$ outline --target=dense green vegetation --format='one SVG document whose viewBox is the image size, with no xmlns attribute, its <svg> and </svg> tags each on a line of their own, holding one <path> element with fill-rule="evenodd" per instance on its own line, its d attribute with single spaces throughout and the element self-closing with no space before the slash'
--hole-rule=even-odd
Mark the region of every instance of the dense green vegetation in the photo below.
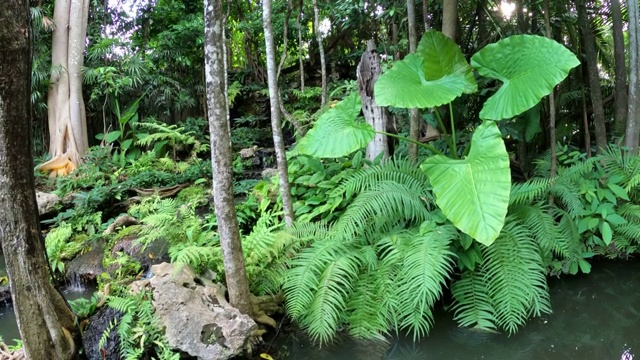
<svg viewBox="0 0 640 360">
<path fill-rule="evenodd" d="M 409 52 L 407 8 L 392 2 L 362 3 L 347 1 L 320 2 L 319 14 L 325 25 L 313 24 L 312 2 L 273 2 L 273 25 L 278 64 L 279 94 L 268 93 L 261 2 L 226 2 L 228 87 L 236 212 L 241 234 L 244 263 L 252 295 L 283 295 L 282 316 L 290 319 L 320 345 L 332 342 L 340 332 L 358 339 L 385 341 L 399 332 L 420 340 L 434 325 L 433 309 L 446 307 L 461 327 L 513 335 L 530 319 L 552 312 L 547 277 L 590 273 L 592 258 L 628 259 L 640 250 L 640 159 L 632 144 L 624 143 L 625 125 L 637 120 L 619 109 L 618 72 L 614 39 L 613 1 L 590 1 L 577 8 L 570 2 L 516 1 L 513 17 L 490 1 L 458 4 L 457 36 L 429 29 L 445 25 L 445 2 L 426 1 L 425 21 L 416 27 L 421 36 L 415 52 Z M 121 336 L 121 354 L 128 359 L 143 358 L 146 353 L 161 359 L 181 358 L 165 340 L 148 293 L 130 294 L 126 286 L 148 273 L 146 264 L 112 248 L 125 238 L 144 248 L 166 244 L 166 260 L 225 281 L 224 256 L 212 199 L 211 135 L 209 129 L 205 67 L 203 3 L 199 1 L 158 0 L 127 9 L 121 4 L 91 1 L 82 79 L 90 146 L 68 176 L 48 176 L 43 167 L 35 169 L 37 190 L 56 193 L 63 200 L 54 218 L 46 220 L 46 253 L 56 282 L 64 279 L 69 261 L 101 245 L 105 272 L 97 278 L 99 291 L 93 298 L 72 303 L 75 313 L 86 319 L 104 304 L 124 313 L 122 320 L 111 324 L 102 341 L 113 328 Z M 65 71 L 52 66 L 51 35 L 54 3 L 45 1 L 32 8 L 33 48 L 32 88 L 33 143 L 38 165 L 59 155 L 48 153 L 47 98 L 50 74 Z M 363 103 L 355 71 L 369 39 L 376 39 L 384 70 L 373 87 L 378 107 L 383 105 L 395 124 L 380 132 L 361 118 Z M 277 167 L 270 124 L 269 95 L 280 98 L 295 223 L 287 226 L 279 176 L 272 168 Z M 367 154 L 365 148 L 378 133 L 393 142 L 391 156 Z M 329 101 L 323 106 L 319 64 L 327 52 Z M 411 138 L 411 109 L 420 109 L 420 137 Z M 596 99 L 587 63 L 595 60 L 600 72 Z M 137 223 L 114 229 L 111 225 L 126 214 Z M 418 157 L 410 156 L 409 144 L 418 144 Z M 437 129 L 437 136 L 427 139 L 426 129 Z M 594 47 L 597 58 L 589 58 L 588 46 Z M 316 35 L 325 43 L 321 51 Z"/>
</svg>

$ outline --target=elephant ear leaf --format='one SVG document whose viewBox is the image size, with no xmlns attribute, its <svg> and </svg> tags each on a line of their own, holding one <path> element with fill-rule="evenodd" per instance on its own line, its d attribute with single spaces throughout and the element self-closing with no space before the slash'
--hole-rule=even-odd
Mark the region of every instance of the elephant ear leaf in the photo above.
<svg viewBox="0 0 640 360">
<path fill-rule="evenodd" d="M 352 93 L 321 116 L 310 131 L 301 139 L 293 152 L 320 158 L 332 158 L 345 156 L 356 150 L 364 148 L 374 138 L 375 134 L 373 128 L 359 117 L 362 105 L 360 97 L 357 93 Z"/>
<path fill-rule="evenodd" d="M 471 63 L 481 76 L 499 80 L 503 83 L 499 90 L 485 102 L 484 106 L 480 113 L 480 118 L 487 120 L 500 120 L 514 117 L 535 106 L 542 98 L 550 93 L 554 87 L 567 77 L 570 70 L 580 64 L 576 56 L 561 44 L 545 37 L 530 35 L 514 35 L 487 46 L 471 57 Z"/>
<path fill-rule="evenodd" d="M 461 160 L 456 160 L 440 155 L 430 157 L 423 162 L 421 168 L 428 176 L 436 196 L 436 203 L 451 222 L 459 229 L 481 243 L 488 246 L 494 242 L 503 227 L 508 208 L 511 185 L 511 179 L 509 157 L 497 125 L 492 121 L 486 121 L 477 128 L 472 138 L 469 156 Z"/>
<path fill-rule="evenodd" d="M 394 63 L 393 67 L 379 77 L 374 87 L 376 101 L 378 106 L 391 106 L 403 108 L 427 108 L 449 103 L 462 94 L 475 92 L 477 89 L 472 70 L 466 61 L 458 45 L 440 32 L 434 31 L 428 31 L 423 36 L 415 54 L 410 54 L 400 61 Z"/>
</svg>

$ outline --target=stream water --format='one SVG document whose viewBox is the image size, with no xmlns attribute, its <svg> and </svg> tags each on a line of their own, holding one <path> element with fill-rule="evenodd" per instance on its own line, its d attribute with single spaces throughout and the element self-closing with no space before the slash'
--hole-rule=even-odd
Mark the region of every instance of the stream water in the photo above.
<svg viewBox="0 0 640 360">
<path fill-rule="evenodd" d="M 0 336 L 7 344 L 13 344 L 12 340 L 20 339 L 20 337 L 12 304 L 8 302 L 6 303 L 0 303 Z M 84 284 L 77 281 L 73 281 L 60 288 L 60 291 L 67 300 L 74 300 L 80 298 L 90 298 L 96 290 L 96 286 L 89 284 Z M 0 253 L 0 277 L 6 276 L 6 266 L 4 256 Z"/>
<path fill-rule="evenodd" d="M 314 347 L 299 333 L 282 331 L 271 345 L 269 353 L 277 360 L 295 360 L 334 359 L 338 360 L 373 359 L 469 360 L 484 359 L 510 360 L 543 359 L 557 360 L 586 359 L 609 360 L 640 360 L 640 274 L 640 261 L 622 262 L 598 262 L 594 264 L 592 273 L 588 275 L 571 276 L 549 280 L 553 313 L 542 318 L 533 319 L 515 335 L 510 336 L 481 333 L 457 327 L 450 312 L 438 311 L 435 315 L 435 323 L 428 338 L 414 344 L 411 339 L 395 338 L 386 346 L 357 343 L 345 341 L 340 344 L 321 348 Z M 0 336 L 6 340 L 19 338 L 11 304 L 0 304 Z M 79 284 L 70 284 L 61 290 L 67 299 L 91 296 L 94 290 Z M 5 275 L 4 260 L 0 256 L 0 277 Z"/>
</svg>

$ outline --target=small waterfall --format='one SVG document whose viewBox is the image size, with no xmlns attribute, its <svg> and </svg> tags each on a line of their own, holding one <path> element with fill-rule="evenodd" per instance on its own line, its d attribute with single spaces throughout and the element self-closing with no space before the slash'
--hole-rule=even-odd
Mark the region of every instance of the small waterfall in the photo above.
<svg viewBox="0 0 640 360">
<path fill-rule="evenodd" d="M 69 280 L 62 290 L 65 295 L 69 293 L 82 293 L 88 290 L 86 284 L 81 277 L 77 274 L 73 273 L 70 277 Z"/>
</svg>

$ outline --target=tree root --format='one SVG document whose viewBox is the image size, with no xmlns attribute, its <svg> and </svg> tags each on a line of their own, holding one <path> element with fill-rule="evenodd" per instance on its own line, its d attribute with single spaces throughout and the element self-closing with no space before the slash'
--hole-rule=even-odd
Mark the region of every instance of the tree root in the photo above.
<svg viewBox="0 0 640 360">
<path fill-rule="evenodd" d="M 271 295 L 257 296 L 251 295 L 252 311 L 253 319 L 258 323 L 269 326 L 275 329 L 277 328 L 277 323 L 274 319 L 270 317 L 271 314 L 282 311 L 282 304 L 284 300 L 284 296 L 281 293 L 276 295 Z"/>
<path fill-rule="evenodd" d="M 5 343 L 0 343 L 0 360 L 26 360 L 26 357 L 23 349 L 16 350 L 14 351 L 10 351 L 8 347 Z"/>
<path fill-rule="evenodd" d="M 52 177 L 61 176 L 65 176 L 77 169 L 77 165 L 70 159 L 69 155 L 65 153 L 61 155 L 56 156 L 50 160 L 36 167 L 37 170 L 44 172 L 50 171 L 49 176 Z"/>
</svg>

